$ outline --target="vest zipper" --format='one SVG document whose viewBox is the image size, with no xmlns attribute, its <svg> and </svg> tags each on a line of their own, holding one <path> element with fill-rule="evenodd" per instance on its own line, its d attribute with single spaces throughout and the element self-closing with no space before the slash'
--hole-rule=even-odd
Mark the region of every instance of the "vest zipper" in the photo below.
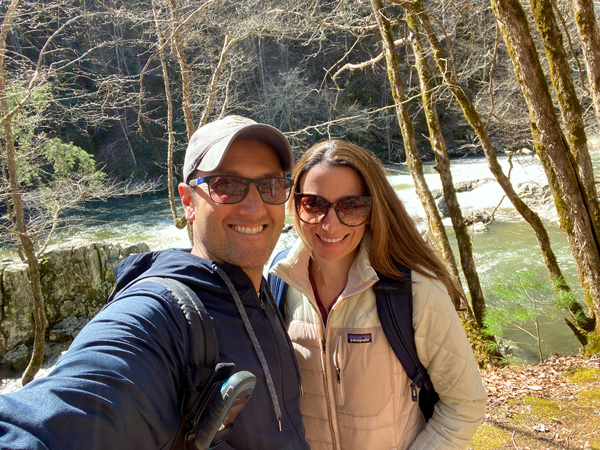
<svg viewBox="0 0 600 450">
<path fill-rule="evenodd" d="M 413 402 L 417 402 L 418 398 L 418 394 L 416 386 L 414 382 L 415 381 L 413 381 L 410 386 L 411 388 L 412 400 Z"/>
<path fill-rule="evenodd" d="M 261 297 L 259 300 L 259 304 L 262 311 L 265 317 L 266 319 L 267 317 L 267 315 L 266 306 Z"/>
<path fill-rule="evenodd" d="M 337 336 L 336 344 L 333 356 L 333 362 L 335 367 L 337 382 L 338 404 L 341 406 L 345 406 L 344 386 L 342 377 L 341 366 L 342 365 L 341 360 L 342 355 L 341 354 L 342 349 L 341 336 Z"/>
<path fill-rule="evenodd" d="M 331 418 L 336 414 L 334 408 L 332 411 L 332 406 L 330 400 L 331 396 L 334 395 L 330 390 L 328 379 L 332 376 L 327 368 L 328 366 L 325 355 L 326 355 L 327 331 L 327 327 L 323 322 L 323 320 L 320 316 L 320 312 L 313 306 L 319 316 L 322 335 L 323 336 L 321 340 L 323 353 L 322 358 L 322 367 L 323 385 L 324 385 L 327 410 L 328 422 L 333 443 L 332 450 L 337 450 L 336 439 L 336 431 L 334 428 L 334 420 Z"/>
</svg>

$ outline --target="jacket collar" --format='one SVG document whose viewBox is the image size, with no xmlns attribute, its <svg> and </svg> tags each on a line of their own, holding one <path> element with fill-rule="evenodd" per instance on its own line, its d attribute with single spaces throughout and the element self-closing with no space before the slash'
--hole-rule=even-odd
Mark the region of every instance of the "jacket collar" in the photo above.
<svg viewBox="0 0 600 450">
<path fill-rule="evenodd" d="M 291 248 L 287 256 L 278 262 L 268 271 L 279 277 L 289 285 L 306 295 L 310 293 L 309 297 L 312 297 L 312 289 L 308 275 L 308 268 L 310 257 L 310 251 L 304 244 L 302 240 L 298 238 Z M 357 255 L 350 268 L 347 285 L 342 293 L 342 297 L 346 297 L 357 294 L 371 287 L 379 280 L 375 270 L 371 265 L 368 257 L 369 253 L 371 240 L 369 234 L 365 234 L 361 242 Z"/>
</svg>

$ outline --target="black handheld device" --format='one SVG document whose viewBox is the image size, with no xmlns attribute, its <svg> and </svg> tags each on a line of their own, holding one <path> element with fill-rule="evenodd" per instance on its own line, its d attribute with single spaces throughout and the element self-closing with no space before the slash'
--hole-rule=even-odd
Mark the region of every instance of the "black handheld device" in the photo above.
<svg viewBox="0 0 600 450">
<path fill-rule="evenodd" d="M 215 389 L 212 396 L 198 421 L 198 428 L 195 438 L 195 447 L 198 449 L 213 449 L 225 441 L 234 425 L 240 413 L 253 392 L 256 382 L 256 378 L 250 371 L 241 371 L 235 373 L 224 382 L 219 389 Z"/>
</svg>

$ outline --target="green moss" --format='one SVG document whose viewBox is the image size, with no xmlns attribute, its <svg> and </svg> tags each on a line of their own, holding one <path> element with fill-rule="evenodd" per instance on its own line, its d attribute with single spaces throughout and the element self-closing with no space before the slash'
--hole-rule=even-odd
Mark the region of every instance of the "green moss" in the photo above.
<svg viewBox="0 0 600 450">
<path fill-rule="evenodd" d="M 56 269 L 54 265 L 50 261 L 47 257 L 43 257 L 39 259 L 39 264 L 40 278 L 42 293 L 45 298 L 48 296 L 48 288 L 53 285 L 56 279 Z"/>
<path fill-rule="evenodd" d="M 564 373 L 563 376 L 565 376 L 571 383 L 580 384 L 588 382 L 600 381 L 600 369 L 594 368 L 579 368 Z"/>
<path fill-rule="evenodd" d="M 500 354 L 497 349 L 497 343 L 493 340 L 493 336 L 486 336 L 471 322 L 464 319 L 465 317 L 461 318 L 462 323 L 471 345 L 476 360 L 480 368 L 484 368 L 499 367 L 504 365 L 503 361 L 499 359 Z"/>
<path fill-rule="evenodd" d="M 598 436 L 597 436 L 588 441 L 590 445 L 590 450 L 600 450 L 600 435 Z"/>
<path fill-rule="evenodd" d="M 577 393 L 577 403 L 583 406 L 593 407 L 597 408 L 600 404 L 600 390 L 584 390 Z"/>
<path fill-rule="evenodd" d="M 532 415 L 538 416 L 542 420 L 550 420 L 557 417 L 561 416 L 563 412 L 560 404 L 556 401 L 530 396 L 526 396 L 524 399 L 524 404 L 530 406 L 530 410 Z"/>
<path fill-rule="evenodd" d="M 472 440 L 472 444 L 471 448 L 479 450 L 487 450 L 501 448 L 506 444 L 511 442 L 512 433 L 507 430 L 492 425 L 482 424 L 478 429 Z"/>
<path fill-rule="evenodd" d="M 526 426 L 533 420 L 537 422 L 543 422 L 550 423 L 553 419 L 564 417 L 564 412 L 562 408 L 562 404 L 556 401 L 531 396 L 527 396 L 519 401 L 514 400 L 509 402 L 510 404 L 517 405 L 521 405 L 525 406 L 521 413 L 515 414 L 512 418 L 512 423 L 519 427 Z"/>
<path fill-rule="evenodd" d="M 586 355 L 599 354 L 600 352 L 600 335 L 595 335 L 597 336 L 590 336 L 588 345 L 585 348 L 584 352 Z"/>
</svg>

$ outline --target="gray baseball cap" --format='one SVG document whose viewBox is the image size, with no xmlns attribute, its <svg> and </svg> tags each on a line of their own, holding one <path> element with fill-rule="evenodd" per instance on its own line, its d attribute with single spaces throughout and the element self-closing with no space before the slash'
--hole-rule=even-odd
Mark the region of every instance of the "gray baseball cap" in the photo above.
<svg viewBox="0 0 600 450">
<path fill-rule="evenodd" d="M 184 182 L 187 183 L 196 169 L 206 172 L 212 172 L 218 168 L 234 140 L 239 138 L 254 139 L 267 143 L 278 153 L 284 172 L 290 172 L 293 162 L 293 154 L 292 149 L 286 137 L 278 130 L 270 125 L 259 123 L 244 117 L 231 115 L 209 123 L 199 128 L 193 135 L 189 142 L 184 159 L 183 176 Z"/>
</svg>

